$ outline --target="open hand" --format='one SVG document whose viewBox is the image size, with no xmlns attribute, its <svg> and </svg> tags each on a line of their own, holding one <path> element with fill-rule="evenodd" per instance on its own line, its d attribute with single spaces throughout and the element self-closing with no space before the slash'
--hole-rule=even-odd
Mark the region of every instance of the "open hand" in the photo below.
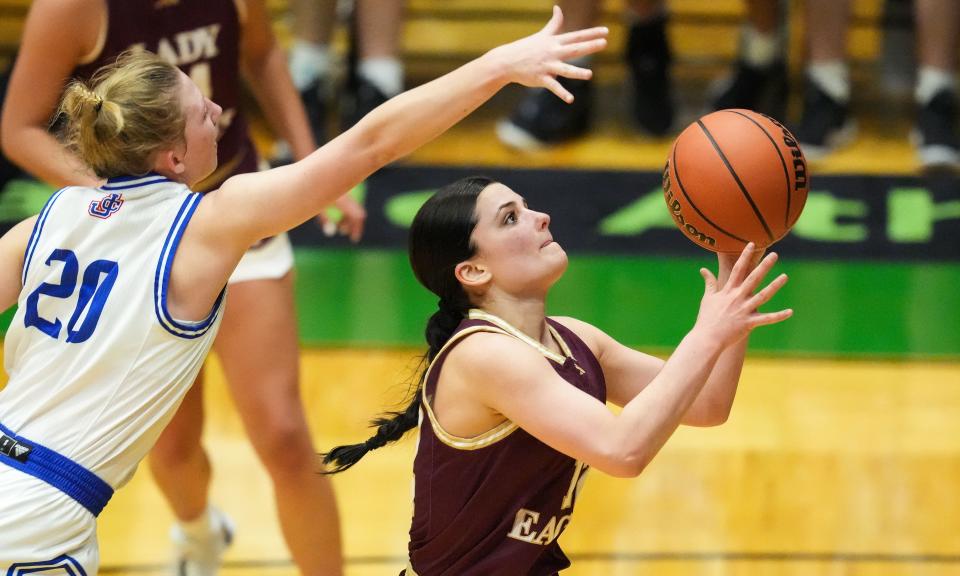
<svg viewBox="0 0 960 576">
<path fill-rule="evenodd" d="M 793 311 L 789 309 L 768 313 L 761 313 L 756 310 L 772 298 L 787 281 L 787 274 L 781 274 L 759 291 L 756 290 L 779 258 L 773 251 L 762 259 L 759 264 L 753 265 L 756 249 L 753 243 L 748 243 L 730 271 L 728 280 L 722 285 L 709 270 L 703 268 L 699 271 L 705 282 L 705 290 L 695 328 L 707 331 L 726 346 L 744 338 L 754 327 L 782 322 L 792 316 Z"/>
<path fill-rule="evenodd" d="M 588 81 L 592 76 L 592 71 L 564 62 L 601 51 L 606 45 L 606 37 L 609 30 L 605 27 L 597 27 L 565 33 L 559 33 L 563 23 L 563 14 L 558 6 L 554 6 L 552 17 L 543 29 L 532 35 L 494 49 L 490 52 L 498 55 L 507 69 L 509 80 L 529 87 L 545 87 L 569 104 L 574 100 L 573 95 L 558 82 L 557 76 Z"/>
</svg>

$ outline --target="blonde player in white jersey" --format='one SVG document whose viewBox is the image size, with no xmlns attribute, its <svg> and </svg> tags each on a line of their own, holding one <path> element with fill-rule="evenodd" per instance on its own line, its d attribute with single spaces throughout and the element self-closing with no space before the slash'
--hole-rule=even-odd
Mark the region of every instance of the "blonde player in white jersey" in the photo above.
<svg viewBox="0 0 960 576">
<path fill-rule="evenodd" d="M 559 34 L 562 18 L 558 8 L 541 32 L 498 48 L 440 78 L 388 101 L 346 132 L 298 163 L 268 171 L 233 176 L 218 190 L 199 196 L 188 189 L 215 169 L 218 108 L 185 74 L 151 54 L 130 53 L 94 77 L 92 88 L 77 82 L 68 88 L 60 109 L 67 117 L 70 148 L 108 183 L 100 188 L 69 187 L 53 195 L 40 215 L 18 224 L 0 240 L 0 306 L 20 305 L 6 338 L 5 361 L 10 380 L 0 395 L 0 572 L 8 576 L 45 573 L 93 575 L 99 567 L 94 520 L 115 490 L 127 481 L 173 413 L 199 369 L 216 331 L 227 280 L 249 245 L 305 222 L 377 169 L 401 157 L 444 132 L 510 82 L 546 87 L 568 102 L 573 99 L 555 77 L 589 78 L 591 72 L 562 62 L 601 50 L 605 45 L 606 28 Z"/>
</svg>

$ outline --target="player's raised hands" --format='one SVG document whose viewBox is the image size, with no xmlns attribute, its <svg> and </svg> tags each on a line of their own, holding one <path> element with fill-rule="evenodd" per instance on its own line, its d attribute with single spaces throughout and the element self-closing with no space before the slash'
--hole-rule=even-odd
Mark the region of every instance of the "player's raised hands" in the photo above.
<svg viewBox="0 0 960 576">
<path fill-rule="evenodd" d="M 545 87 L 567 103 L 572 102 L 574 98 L 571 93 L 558 82 L 557 77 L 585 80 L 592 78 L 592 70 L 568 64 L 566 61 L 598 52 L 605 48 L 608 31 L 607 27 L 597 27 L 560 34 L 563 22 L 562 12 L 558 6 L 554 6 L 552 17 L 543 29 L 532 35 L 491 50 L 491 55 L 495 54 L 502 59 L 502 65 L 506 68 L 509 81 L 518 83 L 529 87 Z"/>
<path fill-rule="evenodd" d="M 762 259 L 755 267 L 752 263 L 757 248 L 750 242 L 744 249 L 730 271 L 729 277 L 722 287 L 715 276 L 703 267 L 700 272 L 705 282 L 705 290 L 694 330 L 706 331 L 710 336 L 728 346 L 744 337 L 755 327 L 781 322 L 792 316 L 793 311 L 788 309 L 767 313 L 757 312 L 759 307 L 770 300 L 788 280 L 786 274 L 781 274 L 760 290 L 760 285 L 778 260 L 777 254 L 772 252 Z"/>
</svg>

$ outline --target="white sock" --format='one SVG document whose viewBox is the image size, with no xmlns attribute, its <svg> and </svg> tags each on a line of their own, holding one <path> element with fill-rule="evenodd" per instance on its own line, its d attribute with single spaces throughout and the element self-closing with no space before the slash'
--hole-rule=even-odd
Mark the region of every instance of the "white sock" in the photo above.
<svg viewBox="0 0 960 576">
<path fill-rule="evenodd" d="M 746 25 L 742 30 L 741 43 L 742 57 L 745 63 L 753 68 L 766 68 L 773 64 L 780 54 L 780 35 L 775 32 L 771 34 L 760 32 L 751 25 Z"/>
<path fill-rule="evenodd" d="M 197 518 L 186 522 L 180 521 L 179 526 L 187 537 L 194 539 L 201 539 L 206 538 L 214 531 L 215 525 L 215 520 L 211 508 L 207 507 Z"/>
<path fill-rule="evenodd" d="M 955 74 L 946 70 L 928 66 L 924 66 L 920 68 L 917 78 L 915 93 L 915 99 L 918 104 L 925 105 L 930 102 L 936 94 L 945 89 L 955 92 L 957 80 Z"/>
<path fill-rule="evenodd" d="M 392 97 L 403 91 L 404 71 L 403 66 L 399 59 L 392 57 L 377 57 L 364 59 L 360 61 L 357 69 L 359 76 L 368 81 L 376 87 L 388 97 Z"/>
<path fill-rule="evenodd" d="M 332 56 L 329 46 L 300 40 L 295 40 L 291 48 L 289 58 L 289 68 L 294 84 L 298 90 L 303 90 L 316 80 L 327 78 L 332 67 Z"/>
<path fill-rule="evenodd" d="M 833 99 L 841 103 L 849 102 L 850 91 L 849 68 L 843 60 L 834 60 L 812 64 L 807 67 L 807 73 L 810 79 Z"/>
</svg>

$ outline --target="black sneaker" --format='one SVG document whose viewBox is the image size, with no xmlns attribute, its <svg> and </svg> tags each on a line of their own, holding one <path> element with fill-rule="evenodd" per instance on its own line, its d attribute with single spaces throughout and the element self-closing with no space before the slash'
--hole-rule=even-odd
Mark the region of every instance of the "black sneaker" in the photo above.
<svg viewBox="0 0 960 576">
<path fill-rule="evenodd" d="M 357 123 L 367 114 L 380 105 L 386 102 L 390 98 L 386 94 L 367 80 L 358 75 L 354 89 L 344 99 L 341 110 L 341 130 L 345 131 Z"/>
<path fill-rule="evenodd" d="M 327 101 L 324 95 L 324 86 L 320 80 L 315 80 L 308 85 L 305 89 L 299 92 L 301 100 L 304 106 L 311 131 L 318 146 L 323 145 L 327 139 L 326 127 L 327 111 Z"/>
<path fill-rule="evenodd" d="M 635 118 L 641 128 L 653 135 L 661 136 L 667 133 L 673 124 L 674 114 L 669 74 L 671 56 L 666 31 L 667 16 L 661 16 L 652 21 L 631 25 L 626 46 L 626 61 L 632 79 L 634 111 Z"/>
<path fill-rule="evenodd" d="M 317 146 L 323 145 L 327 139 L 327 101 L 325 97 L 324 86 L 320 80 L 314 80 L 303 90 L 298 93 L 304 107 L 310 129 Z M 271 168 L 288 165 L 294 162 L 293 155 L 289 143 L 283 140 L 276 140 L 271 156 L 267 161 Z"/>
<path fill-rule="evenodd" d="M 851 141 L 856 133 L 856 126 L 850 117 L 848 105 L 835 100 L 808 78 L 806 83 L 803 112 L 799 126 L 794 132 L 808 160 L 817 160 L 823 158 L 835 149 Z"/>
<path fill-rule="evenodd" d="M 785 64 L 780 60 L 766 67 L 754 67 L 740 60 L 731 75 L 717 83 L 711 90 L 712 94 L 710 105 L 710 110 L 718 110 L 734 108 L 740 108 L 758 111 L 780 119 L 784 118 L 787 98 L 787 77 Z"/>
<path fill-rule="evenodd" d="M 530 150 L 571 140 L 584 135 L 589 127 L 591 112 L 592 84 L 588 81 L 563 78 L 558 78 L 559 82 L 574 96 L 574 102 L 569 105 L 547 89 L 541 88 L 530 90 L 508 119 L 501 120 L 496 127 L 497 136 L 505 145 L 522 150 Z"/>
<path fill-rule="evenodd" d="M 942 89 L 926 104 L 919 107 L 916 124 L 913 134 L 913 139 L 923 166 L 926 170 L 957 169 L 960 165 L 960 136 L 958 136 L 958 107 L 957 96 L 952 90 Z"/>
</svg>

